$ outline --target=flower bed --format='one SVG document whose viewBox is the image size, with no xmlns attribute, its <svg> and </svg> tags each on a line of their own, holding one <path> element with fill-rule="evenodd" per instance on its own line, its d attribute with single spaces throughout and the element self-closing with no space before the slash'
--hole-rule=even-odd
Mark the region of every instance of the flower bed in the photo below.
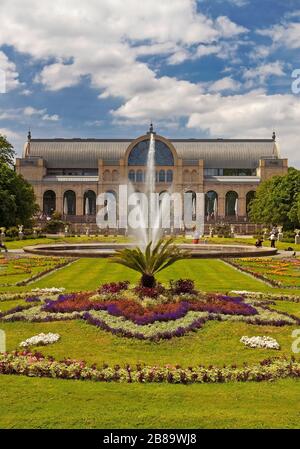
<svg viewBox="0 0 300 449">
<path fill-rule="evenodd" d="M 247 337 L 249 336 L 244 336 L 239 340 L 247 346 L 251 348 L 260 348 L 271 349 L 280 350 L 280 346 L 279 344 L 274 338 L 265 336 L 261 337 L 262 336 Z"/>
<path fill-rule="evenodd" d="M 243 382 L 251 382 L 272 381 L 280 379 L 300 377 L 300 363 L 294 359 L 278 358 L 264 360 L 258 364 L 251 366 L 244 365 L 241 369 L 235 366 L 219 368 L 211 366 L 207 368 L 202 366 L 183 368 L 179 366 L 167 366 L 163 367 L 138 365 L 134 366 L 127 365 L 123 367 L 116 365 L 112 367 L 105 365 L 100 368 L 89 366 L 83 361 L 79 361 L 67 359 L 58 362 L 52 357 L 45 357 L 41 354 L 24 351 L 0 354 L 0 374 L 19 375 L 24 375 L 32 377 L 42 377 L 66 379 L 88 380 L 104 382 L 135 383 L 164 383 L 177 384 Z"/>
<path fill-rule="evenodd" d="M 230 264 L 239 270 L 247 273 L 275 287 L 292 288 L 300 288 L 300 259 L 283 259 L 249 258 L 245 258 L 243 259 L 226 259 L 226 262 Z"/>
<path fill-rule="evenodd" d="M 142 300 L 137 296 L 133 299 L 132 290 L 125 288 L 130 297 L 123 297 L 123 292 L 96 295 L 92 292 L 78 293 L 60 295 L 54 299 L 34 297 L 26 298 L 29 304 L 6 311 L 0 315 L 1 320 L 11 322 L 15 321 L 46 322 L 79 319 L 83 319 L 88 323 L 119 336 L 149 340 L 169 339 L 182 336 L 203 326 L 207 320 L 234 321 L 243 321 L 250 324 L 280 326 L 300 324 L 300 319 L 285 312 L 279 312 L 269 307 L 272 303 L 255 299 L 246 299 L 241 296 L 235 297 L 197 292 L 193 294 L 183 294 L 176 296 L 163 298 L 164 302 L 152 299 Z M 42 304 L 37 304 L 39 299 L 43 299 Z"/>
<path fill-rule="evenodd" d="M 58 334 L 50 333 L 46 334 L 43 333 L 36 335 L 21 342 L 19 346 L 25 348 L 32 346 L 41 346 L 52 344 L 56 342 L 60 339 L 60 335 Z"/>
</svg>

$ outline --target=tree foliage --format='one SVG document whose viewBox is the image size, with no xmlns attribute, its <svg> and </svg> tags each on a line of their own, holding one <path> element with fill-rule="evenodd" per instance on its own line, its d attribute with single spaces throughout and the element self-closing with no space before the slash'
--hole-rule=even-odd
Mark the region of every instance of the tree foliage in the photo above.
<svg viewBox="0 0 300 449">
<path fill-rule="evenodd" d="M 6 164 L 13 167 L 14 161 L 15 152 L 12 145 L 10 144 L 5 136 L 0 135 L 0 163 Z"/>
<path fill-rule="evenodd" d="M 141 283 L 142 286 L 151 288 L 155 286 L 156 283 L 154 275 L 161 271 L 183 258 L 189 257 L 188 253 L 178 248 L 177 246 L 173 245 L 173 239 L 164 240 L 160 239 L 152 248 L 152 241 L 148 245 L 143 253 L 140 248 L 117 250 L 116 255 L 112 257 L 111 261 L 127 267 L 142 274 Z"/>
<path fill-rule="evenodd" d="M 283 176 L 276 176 L 263 182 L 258 188 L 256 194 L 255 199 L 251 202 L 249 214 L 252 222 L 268 225 L 274 224 L 283 225 L 285 229 L 292 229 L 299 227 L 300 211 L 300 171 L 294 168 L 290 168 L 287 175 Z"/>
<path fill-rule="evenodd" d="M 0 136 L 0 226 L 7 227 L 14 226 L 18 224 L 28 225 L 33 214 L 37 211 L 38 207 L 35 202 L 35 197 L 32 186 L 20 175 L 15 172 L 14 168 L 11 167 L 13 160 L 14 151 L 11 145 L 7 141 L 5 137 Z"/>
</svg>

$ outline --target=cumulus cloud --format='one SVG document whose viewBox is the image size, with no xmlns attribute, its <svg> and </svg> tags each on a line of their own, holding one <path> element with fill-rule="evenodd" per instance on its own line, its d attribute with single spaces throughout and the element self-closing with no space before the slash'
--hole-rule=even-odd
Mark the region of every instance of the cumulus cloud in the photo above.
<svg viewBox="0 0 300 449">
<path fill-rule="evenodd" d="M 258 30 L 258 34 L 271 38 L 274 44 L 278 46 L 284 46 L 290 49 L 296 49 L 300 48 L 300 22 L 288 22 L 288 21 L 281 24 L 277 24 L 271 27 L 266 29 Z"/>
<path fill-rule="evenodd" d="M 211 83 L 199 83 L 178 79 L 174 76 L 161 76 L 141 57 L 162 54 L 170 64 L 178 64 L 188 59 L 195 59 L 210 55 L 214 55 L 232 63 L 238 62 L 237 53 L 241 45 L 250 45 L 244 37 L 248 33 L 246 28 L 224 16 L 213 19 L 199 12 L 196 0 L 167 0 L 153 3 L 153 0 L 101 0 L 101 8 L 98 0 L 62 0 L 58 2 L 31 0 L 22 0 L 22 11 L 34 11 L 34 14 L 20 14 L 19 2 L 1 0 L 0 11 L 5 18 L 1 23 L 0 45 L 11 45 L 17 50 L 43 62 L 44 67 L 35 79 L 47 89 L 56 91 L 74 86 L 84 77 L 89 77 L 92 86 L 97 90 L 100 99 L 114 97 L 121 101 L 121 106 L 111 111 L 113 120 L 129 124 L 146 122 L 151 118 L 161 122 L 174 124 L 183 119 L 189 128 L 226 137 L 267 137 L 271 135 L 273 128 L 278 128 L 288 155 L 297 154 L 298 150 L 294 137 L 298 135 L 299 111 L 299 99 L 290 95 L 268 95 L 260 91 L 239 95 L 233 94 L 240 88 L 239 83 L 229 76 Z M 259 32 L 271 38 L 275 43 L 283 42 L 294 48 L 300 44 L 298 25 L 289 22 Z M 258 68 L 245 71 L 244 80 L 257 85 L 265 82 L 271 74 L 267 64 L 262 64 Z M 60 117 L 43 109 L 35 109 L 29 106 L 24 113 L 26 117 L 37 117 L 45 121 L 57 121 Z M 279 63 L 271 68 L 280 76 L 284 69 Z M 230 0 L 239 7 L 246 2 L 239 0 Z M 262 57 L 266 50 L 261 48 Z"/>
<path fill-rule="evenodd" d="M 6 54 L 2 51 L 0 51 L 0 69 L 2 73 L 3 76 L 1 78 L 5 84 L 5 86 L 3 86 L 3 91 L 8 92 L 17 88 L 20 86 L 19 75 L 17 71 L 16 70 L 16 65 L 11 61 L 9 59 Z"/>
<path fill-rule="evenodd" d="M 248 86 L 252 87 L 257 82 L 263 84 L 272 76 L 280 77 L 285 76 L 284 67 L 284 63 L 279 61 L 263 64 L 259 66 L 244 70 L 243 74 L 243 78 L 248 81 Z"/>
<path fill-rule="evenodd" d="M 43 120 L 46 121 L 57 121 L 60 119 L 59 115 L 56 114 L 50 115 L 47 113 L 47 109 L 37 109 L 33 107 L 29 106 L 27 107 L 25 107 L 23 111 L 23 114 L 28 117 L 37 116 Z"/>
</svg>

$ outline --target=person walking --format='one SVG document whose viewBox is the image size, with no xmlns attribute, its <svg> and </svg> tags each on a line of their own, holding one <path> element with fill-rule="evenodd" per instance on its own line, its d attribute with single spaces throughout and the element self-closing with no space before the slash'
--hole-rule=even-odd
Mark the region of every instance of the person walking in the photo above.
<svg viewBox="0 0 300 449">
<path fill-rule="evenodd" d="M 270 239 L 271 243 L 271 248 L 276 248 L 276 237 L 275 233 L 271 233 Z"/>
</svg>

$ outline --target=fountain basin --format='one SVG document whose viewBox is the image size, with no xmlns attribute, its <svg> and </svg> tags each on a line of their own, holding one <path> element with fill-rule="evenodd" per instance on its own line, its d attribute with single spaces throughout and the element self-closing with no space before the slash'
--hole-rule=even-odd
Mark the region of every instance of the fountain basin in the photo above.
<svg viewBox="0 0 300 449">
<path fill-rule="evenodd" d="M 116 250 L 127 248 L 132 248 L 136 247 L 136 244 L 124 243 L 91 243 L 89 244 L 62 244 L 44 245 L 28 246 L 24 248 L 24 252 L 38 255 L 72 257 L 101 258 L 108 257 L 114 254 Z M 193 258 L 199 258 L 250 257 L 271 256 L 277 254 L 277 249 L 271 248 L 258 248 L 247 245 L 228 245 L 206 244 L 200 243 L 202 244 L 182 244 L 178 245 L 181 249 L 188 250 Z"/>
</svg>

